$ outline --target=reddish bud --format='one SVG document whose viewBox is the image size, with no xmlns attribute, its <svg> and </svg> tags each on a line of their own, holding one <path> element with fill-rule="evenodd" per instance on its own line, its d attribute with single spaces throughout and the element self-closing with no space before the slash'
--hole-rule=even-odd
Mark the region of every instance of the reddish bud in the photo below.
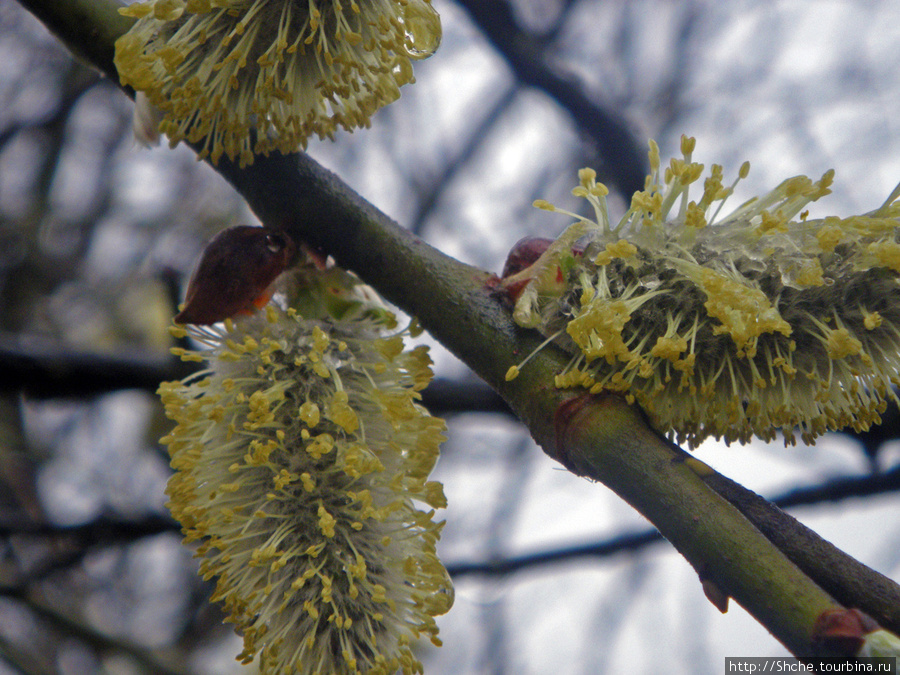
<svg viewBox="0 0 900 675">
<path fill-rule="evenodd" d="M 817 619 L 813 631 L 814 642 L 827 650 L 850 656 L 855 656 L 864 643 L 866 634 L 878 629 L 878 624 L 870 617 L 857 609 L 842 609 L 825 610 Z"/>
<path fill-rule="evenodd" d="M 524 237 L 515 244 L 508 255 L 501 277 L 502 281 L 502 287 L 510 300 L 514 302 L 518 299 L 524 289 L 532 280 L 535 275 L 534 270 L 529 270 L 554 242 L 550 239 L 537 237 Z M 571 250 L 574 256 L 582 256 L 585 248 L 579 246 L 573 246 Z M 561 284 L 564 279 L 563 270 L 557 266 L 557 283 Z"/>
<path fill-rule="evenodd" d="M 224 230 L 209 242 L 189 283 L 184 307 L 175 318 L 176 323 L 211 324 L 236 315 L 248 314 L 264 306 L 271 299 L 273 282 L 291 263 L 296 252 L 296 246 L 287 234 L 261 227 L 238 226 Z"/>
<path fill-rule="evenodd" d="M 501 277 L 505 279 L 525 269 L 535 263 L 538 259 L 549 247 L 553 243 L 552 239 L 528 236 L 521 239 L 513 246 L 508 255 Z"/>
</svg>

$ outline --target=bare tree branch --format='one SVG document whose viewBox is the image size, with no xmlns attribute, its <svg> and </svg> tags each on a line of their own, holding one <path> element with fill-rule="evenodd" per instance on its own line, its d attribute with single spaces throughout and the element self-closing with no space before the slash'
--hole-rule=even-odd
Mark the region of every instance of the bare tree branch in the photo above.
<svg viewBox="0 0 900 675">
<path fill-rule="evenodd" d="M 178 665 L 171 663 L 149 650 L 126 641 L 110 637 L 90 627 L 87 623 L 63 614 L 33 594 L 15 592 L 8 589 L 0 588 L 0 596 L 18 602 L 29 609 L 37 617 L 54 627 L 80 639 L 102 653 L 111 651 L 123 653 L 151 672 L 163 675 L 185 675 L 188 671 L 182 664 Z"/>
<path fill-rule="evenodd" d="M 516 78 L 523 83 L 543 91 L 561 105 L 572 117 L 576 125 L 590 140 L 598 152 L 602 165 L 597 170 L 627 198 L 635 191 L 643 189 L 647 170 L 645 149 L 637 144 L 625 121 L 621 116 L 590 99 L 576 82 L 550 65 L 545 52 L 545 42 L 527 33 L 518 26 L 508 0 L 458 0 L 460 4 L 509 64 Z"/>
<path fill-rule="evenodd" d="M 467 140 L 453 157 L 449 158 L 442 170 L 430 179 L 427 186 L 424 186 L 418 191 L 424 195 L 409 223 L 410 230 L 420 236 L 426 220 L 432 212 L 443 194 L 449 187 L 453 178 L 468 164 L 491 130 L 515 100 L 518 92 L 516 87 L 511 87 L 500 98 L 493 107 L 471 131 Z"/>
</svg>

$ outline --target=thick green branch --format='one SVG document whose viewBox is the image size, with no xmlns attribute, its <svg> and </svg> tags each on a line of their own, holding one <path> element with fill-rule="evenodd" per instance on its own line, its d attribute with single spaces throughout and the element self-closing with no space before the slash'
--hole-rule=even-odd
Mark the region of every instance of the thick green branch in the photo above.
<svg viewBox="0 0 900 675">
<path fill-rule="evenodd" d="M 741 512 L 806 574 L 838 601 L 848 606 L 862 609 L 886 629 L 900 633 L 900 588 L 892 580 L 860 563 L 762 497 L 710 469 L 703 477 L 704 482 Z"/>
<path fill-rule="evenodd" d="M 738 601 L 796 655 L 810 654 L 814 649 L 813 625 L 822 612 L 837 607 L 837 603 L 779 551 L 734 507 L 709 489 L 702 477 L 712 470 L 652 432 L 636 408 L 613 396 L 598 398 L 585 395 L 559 412 L 559 451 L 564 462 L 576 473 L 600 480 L 647 517 L 690 562 L 703 580 L 714 583 L 718 590 Z"/>
<path fill-rule="evenodd" d="M 307 155 L 261 157 L 245 170 L 224 161 L 216 168 L 238 189 L 264 224 L 280 228 L 334 256 L 340 264 L 355 271 L 390 300 L 417 317 L 430 332 L 501 393 L 546 451 L 578 474 L 603 482 L 648 517 L 690 562 L 709 586 L 735 598 L 796 654 L 809 654 L 815 649 L 812 627 L 822 611 L 837 606 L 833 599 L 797 567 L 737 509 L 703 482 L 708 468 L 666 442 L 648 427 L 638 409 L 613 396 L 600 400 L 555 389 L 552 376 L 564 366 L 569 356 L 553 348 L 544 349 L 511 384 L 503 375 L 535 347 L 540 337 L 516 327 L 491 275 L 441 254 L 390 220 Z M 109 49 L 121 21 L 115 13 L 117 5 L 109 0 L 92 0 L 90 17 L 102 30 L 80 22 L 74 28 L 66 19 L 72 11 L 82 17 L 84 0 L 22 0 L 74 45 L 96 44 L 80 50 L 109 73 Z"/>
</svg>

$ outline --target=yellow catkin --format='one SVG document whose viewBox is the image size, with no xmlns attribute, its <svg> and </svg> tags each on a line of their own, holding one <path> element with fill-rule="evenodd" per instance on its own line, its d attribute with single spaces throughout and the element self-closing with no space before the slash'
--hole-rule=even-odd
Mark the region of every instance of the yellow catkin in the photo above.
<svg viewBox="0 0 900 675">
<path fill-rule="evenodd" d="M 603 192 L 595 189 L 595 172 L 581 171 L 576 195 L 587 200 L 597 216 L 592 222 L 541 201 L 541 209 L 569 214 L 578 220 L 532 267 L 516 274 L 517 296 L 513 317 L 524 327 L 534 327 L 575 354 L 570 366 L 556 377 L 556 387 L 618 392 L 643 407 L 658 430 L 694 447 L 710 436 L 744 443 L 754 436 L 770 441 L 781 430 L 786 443 L 811 442 L 824 431 L 848 426 L 863 430 L 879 419 L 900 372 L 900 287 L 900 246 L 891 203 L 868 215 L 810 220 L 805 206 L 829 193 L 834 174 L 829 170 L 818 182 L 802 176 L 787 179 L 769 193 L 749 201 L 728 215 L 718 215 L 737 181 L 748 176 L 749 163 L 741 164 L 737 180 L 728 185 L 723 167 L 713 164 L 702 184 L 700 199 L 690 199 L 691 187 L 700 183 L 702 166 L 690 160 L 696 142 L 684 136 L 682 154 L 661 171 L 658 146 L 650 142 L 650 167 L 644 190 L 635 193 L 628 213 L 613 226 Z M 566 256 L 575 238 L 588 241 L 583 254 Z"/>
</svg>

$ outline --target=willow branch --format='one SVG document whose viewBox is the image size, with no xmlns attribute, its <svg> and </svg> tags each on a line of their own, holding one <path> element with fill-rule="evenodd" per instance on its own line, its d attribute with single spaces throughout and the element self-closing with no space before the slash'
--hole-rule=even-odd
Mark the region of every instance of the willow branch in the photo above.
<svg viewBox="0 0 900 675">
<path fill-rule="evenodd" d="M 614 398 L 604 404 L 585 403 L 592 414 L 566 426 L 565 439 L 558 438 L 557 413 L 571 403 L 572 394 L 553 388 L 553 376 L 564 367 L 570 356 L 554 349 L 544 349 L 512 383 L 505 382 L 504 373 L 535 348 L 539 336 L 516 327 L 502 298 L 495 291 L 495 277 L 443 255 L 403 229 L 346 187 L 339 179 L 303 155 L 263 157 L 245 170 L 224 162 L 217 169 L 236 187 L 264 223 L 284 228 L 298 238 L 324 248 L 343 265 L 356 271 L 395 304 L 418 317 L 424 327 L 502 395 L 546 452 L 577 473 L 604 483 L 649 518 L 692 564 L 700 576 L 740 602 L 795 654 L 810 654 L 814 648 L 813 625 L 823 611 L 837 606 L 830 596 L 798 568 L 741 513 L 709 487 L 672 448 L 647 427 L 639 411 Z M 612 413 L 629 417 L 630 423 L 609 434 L 600 433 Z M 631 462 L 611 461 L 626 456 Z"/>
<path fill-rule="evenodd" d="M 115 40 L 131 26 L 133 20 L 122 16 L 116 11 L 120 4 L 108 1 L 82 0 L 20 0 L 22 4 L 46 25 L 66 46 L 79 59 L 99 70 L 112 80 L 118 83 L 118 75 L 113 62 Z"/>
<path fill-rule="evenodd" d="M 702 478 L 714 491 L 734 505 L 806 574 L 842 604 L 862 608 L 885 628 L 900 634 L 900 596 L 896 582 L 866 567 L 760 496 L 718 473 L 711 471 Z"/>
<path fill-rule="evenodd" d="M 796 655 L 816 652 L 814 624 L 823 611 L 839 607 L 832 597 L 791 562 L 784 553 L 736 508 L 703 481 L 710 470 L 650 430 L 639 409 L 616 397 L 593 398 L 554 388 L 553 376 L 565 366 L 569 356 L 556 348 L 543 349 L 513 382 L 505 382 L 504 373 L 535 348 L 541 338 L 534 332 L 522 330 L 513 323 L 507 304 L 497 291 L 494 276 L 446 256 L 395 223 L 305 154 L 260 156 L 253 165 L 243 169 L 223 161 L 216 168 L 239 191 L 263 223 L 289 232 L 294 238 L 322 248 L 404 310 L 418 316 L 423 326 L 501 394 L 546 452 L 576 473 L 604 483 L 648 518 L 696 569 L 707 588 L 736 599 Z M 23 0 L 27 6 L 56 7 L 42 14 L 43 20 L 55 29 L 54 16 L 65 23 L 67 6 L 80 7 L 80 0 Z M 108 0 L 93 0 L 98 22 L 115 13 L 116 4 Z M 112 33 L 102 30 L 86 32 L 79 44 Z"/>
<path fill-rule="evenodd" d="M 733 506 L 709 488 L 702 478 L 708 467 L 661 438 L 648 427 L 640 411 L 617 397 L 585 397 L 569 401 L 557 414 L 559 434 L 557 450 L 561 461 L 573 472 L 600 480 L 647 517 L 693 566 L 702 580 L 713 585 L 717 594 L 733 597 L 793 653 L 802 656 L 815 651 L 814 624 L 823 612 L 836 607 L 837 603 L 784 555 Z"/>
</svg>

